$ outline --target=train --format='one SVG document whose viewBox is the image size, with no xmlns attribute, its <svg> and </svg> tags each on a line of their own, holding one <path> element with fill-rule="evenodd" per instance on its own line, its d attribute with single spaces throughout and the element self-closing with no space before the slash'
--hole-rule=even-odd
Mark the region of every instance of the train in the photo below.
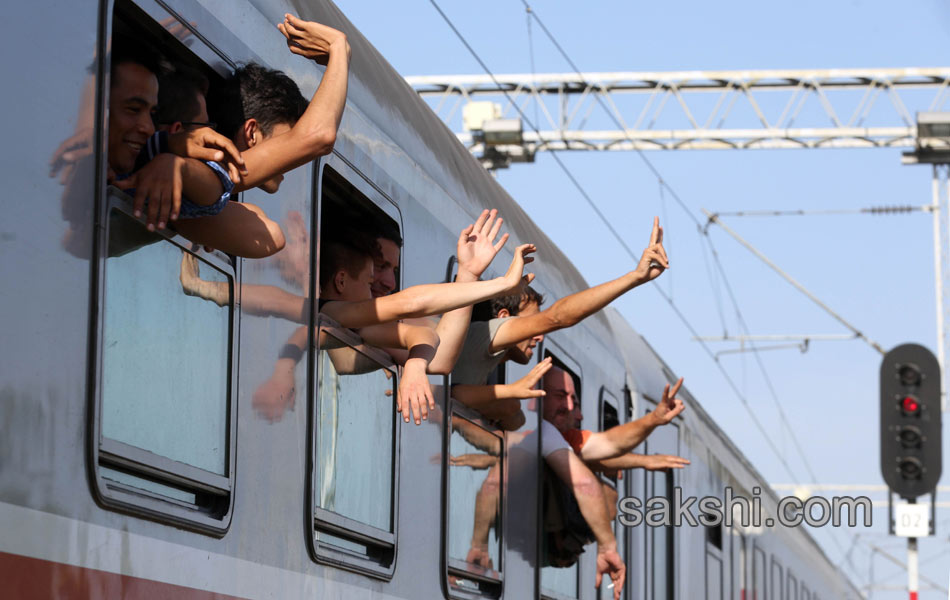
<svg viewBox="0 0 950 600">
<path fill-rule="evenodd" d="M 521 447 L 517 466 L 508 461 L 514 436 L 448 398 L 449 376 L 430 376 L 439 409 L 419 427 L 394 418 L 392 396 L 398 372 L 388 357 L 321 316 L 314 303 L 297 321 L 249 307 L 252 288 L 314 299 L 325 219 L 383 219 L 404 238 L 399 286 L 451 280 L 458 232 L 486 209 L 498 209 L 512 238 L 492 268 L 507 264 L 517 243 L 537 244 L 536 288 L 551 299 L 589 287 L 575 267 L 337 8 L 327 0 L 40 0 L 5 5 L 2 40 L 8 139 L 1 168 L 5 185 L 0 235 L 3 358 L 0 364 L 0 595 L 10 598 L 430 598 L 587 599 L 612 597 L 608 584 L 594 588 L 595 552 L 588 548 L 571 567 L 546 566 L 542 544 L 542 462 L 537 448 Z M 121 192 L 107 185 L 105 159 L 110 38 L 120 31 L 206 73 L 212 84 L 251 60 L 288 73 L 308 96 L 317 88 L 323 67 L 291 53 L 276 28 L 286 12 L 344 31 L 353 50 L 347 104 L 333 153 L 288 173 L 278 194 L 249 190 L 240 195 L 283 224 L 287 246 L 271 259 L 240 259 L 193 245 L 170 231 L 146 232 Z M 627 572 L 622 597 L 659 599 L 824 600 L 862 596 L 803 528 L 614 525 Z M 547 336 L 535 357 L 552 356 L 578 380 L 585 426 L 597 429 L 639 418 L 654 407 L 665 384 L 679 377 L 618 312 L 608 308 L 576 326 Z M 692 461 L 683 471 L 630 472 L 612 484 L 620 498 L 671 496 L 675 487 L 695 496 L 720 495 L 726 486 L 749 496 L 758 487 L 765 513 L 775 515 L 778 499 L 761 476 L 684 387 L 685 413 L 647 439 L 642 452 L 680 455 Z M 453 460 L 479 451 L 501 466 L 500 493 L 492 527 L 490 569 L 466 561 L 473 511 L 486 471 Z M 326 336 L 377 365 L 369 372 L 349 377 L 335 375 L 327 350 L 313 344 Z M 311 350 L 288 372 L 275 372 L 287 339 L 306 326 Z M 182 291 L 188 274 L 223 285 L 226 300 L 216 304 Z M 526 431 L 539 429 L 537 406 L 525 401 Z M 514 382 L 532 366 L 510 364 L 498 376 Z M 456 424 L 483 440 L 480 451 Z"/>
</svg>

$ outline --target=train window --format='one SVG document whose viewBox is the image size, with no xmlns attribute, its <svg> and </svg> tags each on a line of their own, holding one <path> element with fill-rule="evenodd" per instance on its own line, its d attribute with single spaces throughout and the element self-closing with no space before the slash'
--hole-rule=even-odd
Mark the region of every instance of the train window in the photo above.
<svg viewBox="0 0 950 600">
<path fill-rule="evenodd" d="M 782 566 L 773 556 L 771 566 L 771 580 L 772 582 L 770 600 L 784 600 L 784 594 L 783 585 L 784 579 L 782 571 Z"/>
<path fill-rule="evenodd" d="M 798 582 L 791 572 L 788 572 L 787 577 L 787 593 L 786 598 L 789 600 L 798 600 Z"/>
<path fill-rule="evenodd" d="M 452 412 L 447 457 L 447 540 L 445 545 L 447 574 L 447 588 L 452 598 L 489 597 L 498 598 L 501 594 L 503 541 L 504 473 L 503 439 L 500 431 L 490 425 L 469 408 L 455 405 Z"/>
<path fill-rule="evenodd" d="M 812 597 L 810 592 L 807 586 L 803 583 L 801 587 L 801 599 L 799 600 L 812 600 Z"/>
<path fill-rule="evenodd" d="M 389 356 L 375 348 L 367 346 L 350 330 L 339 327 L 323 316 L 318 325 L 316 368 L 316 400 L 313 413 L 313 469 L 311 475 L 314 517 L 314 550 L 318 560 L 348 566 L 356 570 L 382 576 L 391 576 L 395 556 L 398 446 L 399 420 L 394 416 L 393 399 L 397 385 L 395 368 Z"/>
<path fill-rule="evenodd" d="M 391 577 L 395 567 L 398 503 L 399 421 L 395 414 L 395 392 L 398 388 L 396 367 L 388 353 L 365 344 L 354 331 L 341 327 L 324 315 L 319 314 L 312 375 L 315 398 L 311 415 L 312 445 L 311 489 L 314 531 L 311 550 L 316 561 L 383 578 Z M 339 157 L 332 155 L 320 173 L 320 242 L 344 228 L 398 237 L 400 232 L 398 212 L 390 201 Z M 399 281 L 398 255 L 389 266 L 386 292 L 398 289 Z"/>
<path fill-rule="evenodd" d="M 235 464 L 236 412 L 234 404 L 235 272 L 234 262 L 222 253 L 202 251 L 172 231 L 148 232 L 142 221 L 132 215 L 130 197 L 110 186 L 99 201 L 101 229 L 97 267 L 98 278 L 97 353 L 93 447 L 96 493 L 104 506 L 216 535 L 226 532 L 230 521 Z M 148 14 L 129 2 L 116 1 L 112 25 L 114 34 L 132 37 L 143 46 L 159 49 L 167 62 L 186 65 L 215 82 L 218 75 L 208 61 L 220 59 L 198 39 L 189 39 L 190 47 L 167 31 L 177 25 L 190 37 L 188 30 L 156 4 Z M 200 275 L 206 286 L 215 290 L 215 303 L 194 294 L 187 282 Z M 108 89 L 101 101 L 108 103 Z"/>
<path fill-rule="evenodd" d="M 753 584 L 753 591 L 752 600 L 765 600 L 767 596 L 766 581 L 766 560 L 764 552 L 759 547 L 754 547 L 753 554 L 753 566 L 752 570 Z"/>
<path fill-rule="evenodd" d="M 559 600 L 579 597 L 579 560 L 577 556 L 564 556 L 553 553 L 557 535 L 541 530 L 543 565 L 541 572 L 541 594 L 543 598 Z M 581 391 L 582 385 L 580 366 L 559 348 L 556 353 L 549 350 L 548 346 L 557 346 L 550 338 L 545 343 L 544 358 L 551 357 L 554 366 L 562 369 L 570 375 L 578 402 L 582 401 Z M 556 497 L 559 493 L 559 482 L 550 468 L 543 468 L 545 483 L 541 489 L 542 518 L 546 524 L 550 517 L 560 505 Z M 542 402 L 550 401 L 546 397 Z M 546 478 L 552 478 L 549 482 Z"/>
<path fill-rule="evenodd" d="M 614 533 L 618 543 L 618 550 L 625 559 L 628 555 L 628 550 L 624 528 L 616 521 L 616 507 L 619 500 L 620 481 L 623 476 L 623 471 L 604 472 L 601 475 L 604 480 L 603 488 L 612 522 Z M 602 387 L 600 394 L 598 416 L 599 431 L 605 431 L 620 424 L 619 410 L 620 404 L 617 398 L 606 387 Z M 613 590 L 605 585 L 601 586 L 599 594 L 602 599 L 606 600 L 613 597 Z"/>
<path fill-rule="evenodd" d="M 647 538 L 646 567 L 648 582 L 648 597 L 657 600 L 672 600 L 675 596 L 676 567 L 675 528 L 671 526 L 648 527 L 646 534 Z M 679 454 L 679 427 L 673 423 L 665 427 L 655 430 L 647 440 L 644 449 L 644 454 Z M 656 471 L 643 473 L 647 483 L 648 498 L 665 497 L 672 506 L 675 477 L 673 472 Z M 653 407 L 649 398 L 645 398 L 644 413 L 649 412 Z"/>
</svg>

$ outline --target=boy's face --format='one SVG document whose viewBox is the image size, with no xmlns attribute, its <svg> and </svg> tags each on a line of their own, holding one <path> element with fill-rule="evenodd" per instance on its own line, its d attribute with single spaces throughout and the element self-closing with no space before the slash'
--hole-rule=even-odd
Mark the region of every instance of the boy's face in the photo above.
<svg viewBox="0 0 950 600">
<path fill-rule="evenodd" d="M 373 260 L 367 257 L 363 268 L 355 278 L 344 270 L 342 272 L 345 280 L 340 300 L 351 301 L 358 301 L 367 300 L 373 298 L 372 289 L 374 274 Z"/>
<path fill-rule="evenodd" d="M 126 62 L 118 65 L 115 69 L 115 78 L 111 83 L 109 109 L 108 163 L 117 174 L 131 173 L 139 153 L 149 138 L 155 131 L 152 115 L 157 106 L 159 86 L 157 76 L 138 63 Z"/>
<path fill-rule="evenodd" d="M 372 291 L 374 297 L 379 297 L 387 295 L 393 292 L 397 285 L 397 273 L 400 257 L 400 248 L 391 240 L 384 238 L 378 238 L 377 242 L 380 248 L 380 255 L 374 259 L 374 281 Z"/>
</svg>

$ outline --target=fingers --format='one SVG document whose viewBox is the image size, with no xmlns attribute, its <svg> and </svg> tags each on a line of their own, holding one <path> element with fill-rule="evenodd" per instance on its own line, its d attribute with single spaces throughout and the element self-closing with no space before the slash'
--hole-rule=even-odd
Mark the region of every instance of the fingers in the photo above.
<svg viewBox="0 0 950 600">
<path fill-rule="evenodd" d="M 206 142 L 220 149 L 216 153 L 221 157 L 213 160 L 219 161 L 226 160 L 231 164 L 235 164 L 242 173 L 247 173 L 246 165 L 240 151 L 236 147 L 232 141 L 223 135 L 208 129 Z"/>
<path fill-rule="evenodd" d="M 481 211 L 482 212 L 476 221 L 473 227 L 473 231 L 477 234 L 483 234 L 486 222 L 488 221 L 490 217 L 493 218 L 492 211 L 486 210 Z"/>
<path fill-rule="evenodd" d="M 498 253 L 505 244 L 509 238 L 509 234 L 505 232 L 502 236 L 499 242 L 495 243 L 493 247 L 496 254 Z"/>
<path fill-rule="evenodd" d="M 658 216 L 655 216 L 651 233 L 650 242 L 651 246 L 658 243 L 659 233 L 659 221 Z"/>
<path fill-rule="evenodd" d="M 491 226 L 487 234 L 488 241 L 492 241 L 497 236 L 504 222 L 504 218 L 497 218 Z M 497 211 L 493 209 L 492 214 L 492 220 L 497 215 Z M 489 224 L 491 221 L 489 219 Z"/>
<path fill-rule="evenodd" d="M 670 397 L 675 397 L 678 393 L 684 381 L 682 376 L 675 384 L 672 390 L 669 394 Z M 669 388 L 669 385 L 666 386 Z"/>
<path fill-rule="evenodd" d="M 180 177 L 175 177 L 172 182 L 173 186 L 172 190 L 171 207 L 169 218 L 172 221 L 177 220 L 180 212 L 182 190 L 183 184 Z M 160 223 L 160 228 L 165 225 Z"/>
<path fill-rule="evenodd" d="M 601 584 L 602 577 L 602 573 L 599 569 L 596 573 L 595 580 L 595 587 L 599 589 Z"/>
<path fill-rule="evenodd" d="M 459 244 L 462 244 L 468 241 L 472 233 L 476 226 L 475 224 L 470 224 L 460 232 L 459 240 Z"/>
</svg>

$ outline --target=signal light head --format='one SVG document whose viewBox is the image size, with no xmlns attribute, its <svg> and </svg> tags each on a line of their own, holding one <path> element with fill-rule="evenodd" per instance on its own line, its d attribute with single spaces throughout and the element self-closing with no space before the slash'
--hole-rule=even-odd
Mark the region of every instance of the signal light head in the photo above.
<svg viewBox="0 0 950 600">
<path fill-rule="evenodd" d="M 912 426 L 906 426 L 901 428 L 898 435 L 898 439 L 902 447 L 906 449 L 919 448 L 922 442 L 922 438 L 919 428 Z"/>
<path fill-rule="evenodd" d="M 908 457 L 900 459 L 898 469 L 902 478 L 906 480 L 916 480 L 921 478 L 923 470 L 921 463 L 917 458 Z"/>
<path fill-rule="evenodd" d="M 907 394 L 901 401 L 901 410 L 905 416 L 918 416 L 920 412 L 920 404 L 916 397 Z"/>
<path fill-rule="evenodd" d="M 920 384 L 921 380 L 921 374 L 916 365 L 910 364 L 903 364 L 898 367 L 898 374 L 901 384 L 905 386 L 916 386 Z"/>
</svg>

